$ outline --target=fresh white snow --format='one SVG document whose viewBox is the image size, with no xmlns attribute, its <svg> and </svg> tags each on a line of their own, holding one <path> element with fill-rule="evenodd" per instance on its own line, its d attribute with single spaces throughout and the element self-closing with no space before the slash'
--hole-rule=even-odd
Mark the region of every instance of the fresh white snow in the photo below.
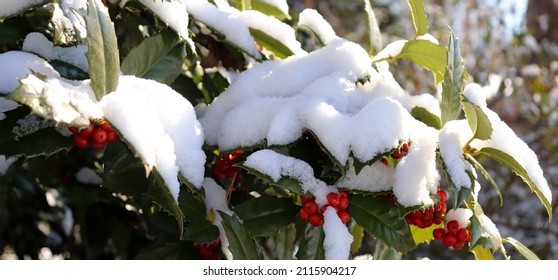
<svg viewBox="0 0 558 280">
<path fill-rule="evenodd" d="M 464 187 L 469 188 L 471 187 L 471 180 L 466 171 L 471 171 L 472 167 L 465 159 L 463 155 L 463 147 L 472 136 L 472 133 L 466 120 L 453 120 L 455 121 L 450 121 L 445 124 L 439 135 L 439 148 L 442 159 L 446 167 L 446 169 L 453 184 L 458 188 Z"/>
<path fill-rule="evenodd" d="M 204 202 L 206 206 L 208 213 L 212 211 L 215 215 L 215 219 L 212 223 L 217 226 L 219 230 L 220 236 L 220 242 L 222 250 L 228 260 L 233 258 L 232 254 L 228 248 L 229 242 L 222 224 L 222 220 L 219 211 L 223 212 L 227 215 L 232 215 L 233 213 L 228 206 L 226 197 L 227 197 L 226 191 L 216 183 L 214 179 L 210 178 L 204 178 L 202 185 L 205 192 L 205 197 Z"/>
<path fill-rule="evenodd" d="M 103 183 L 103 181 L 101 177 L 92 169 L 91 168 L 83 167 L 78 171 L 75 175 L 76 180 L 81 183 L 88 184 L 99 185 Z"/>
<path fill-rule="evenodd" d="M 465 208 L 458 208 L 456 209 L 449 209 L 446 214 L 446 224 L 450 221 L 456 220 L 459 224 L 461 228 L 465 228 L 469 226 L 471 217 L 473 216 L 473 214 L 472 210 Z"/>
<path fill-rule="evenodd" d="M 203 180 L 205 155 L 201 148 L 203 143 L 203 131 L 196 117 L 193 107 L 186 99 L 166 85 L 150 80 L 129 76 L 121 76 L 116 91 L 104 97 L 99 103 L 105 117 L 124 137 L 131 144 L 148 168 L 156 167 L 175 198 L 178 198 L 180 184 L 177 178 L 179 172 L 195 186 L 200 187 Z"/>
<path fill-rule="evenodd" d="M 312 9 L 304 9 L 299 15 L 299 19 L 298 26 L 308 28 L 313 31 L 320 41 L 325 45 L 326 45 L 338 37 L 332 27 L 316 10 Z"/>
<path fill-rule="evenodd" d="M 170 1 L 154 0 L 138 0 L 145 6 L 161 19 L 165 22 L 173 29 L 183 38 L 189 38 L 189 31 L 188 27 L 189 15 L 187 9 L 188 5 L 192 0 L 174 0 Z"/>
<path fill-rule="evenodd" d="M 325 234 L 323 246 L 324 248 L 326 260 L 347 260 L 350 252 L 350 248 L 353 238 L 347 227 L 340 219 L 335 208 L 328 206 L 324 214 L 324 218 L 323 229 Z"/>
<path fill-rule="evenodd" d="M 0 19 L 16 14 L 25 10 L 26 9 L 38 4 L 46 2 L 48 2 L 44 0 L 1 0 L 0 3 Z"/>
<path fill-rule="evenodd" d="M 52 68 L 50 64 L 43 59 L 33 54 L 17 51 L 11 51 L 0 54 L 0 93 L 8 94 L 12 92 L 20 85 L 18 79 L 21 79 L 34 72 L 42 74 L 50 77 L 59 78 L 60 74 Z"/>
<path fill-rule="evenodd" d="M 33 53 L 49 61 L 54 60 L 59 60 L 70 64 L 76 66 L 82 70 L 88 71 L 88 62 L 85 55 L 87 51 L 87 45 L 79 45 L 71 47 L 64 47 L 54 46 L 52 42 L 47 39 L 42 33 L 32 32 L 27 35 L 23 43 L 22 49 L 23 51 Z"/>
</svg>

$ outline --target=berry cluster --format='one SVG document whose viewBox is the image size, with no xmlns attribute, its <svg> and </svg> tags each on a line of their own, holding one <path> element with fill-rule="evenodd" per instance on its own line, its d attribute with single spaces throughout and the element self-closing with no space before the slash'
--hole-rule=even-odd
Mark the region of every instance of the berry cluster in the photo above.
<svg viewBox="0 0 558 280">
<path fill-rule="evenodd" d="M 74 143 L 76 147 L 85 149 L 91 145 L 92 149 L 97 150 L 103 150 L 106 146 L 107 143 L 112 143 L 117 141 L 118 137 L 116 133 L 106 121 L 102 120 L 96 123 L 91 123 L 88 127 L 80 129 L 70 125 L 69 129 L 74 136 Z"/>
<path fill-rule="evenodd" d="M 409 213 L 404 217 L 409 225 L 414 225 L 420 228 L 428 228 L 434 224 L 438 225 L 443 222 L 442 217 L 446 212 L 447 208 L 445 202 L 447 199 L 447 195 L 445 191 L 439 189 L 437 192 L 437 196 L 439 197 L 439 201 L 435 205 L 430 207 L 426 209 L 420 209 Z"/>
<path fill-rule="evenodd" d="M 199 255 L 202 259 L 211 260 L 219 260 L 220 258 L 220 253 L 219 249 L 220 241 L 218 238 L 217 240 L 209 244 L 205 245 L 203 245 L 195 243 L 193 244 L 194 248 L 198 249 L 199 253 Z"/>
<path fill-rule="evenodd" d="M 323 214 L 328 206 L 335 208 L 339 217 L 344 224 L 349 220 L 350 216 L 346 209 L 349 203 L 348 194 L 345 190 L 339 190 L 339 193 L 332 192 L 327 195 L 328 204 L 325 204 L 320 208 L 313 198 L 304 196 L 301 197 L 302 204 L 302 208 L 300 208 L 299 213 L 300 218 L 305 221 L 309 221 L 312 226 L 317 227 L 322 226 L 323 222 Z"/>
<path fill-rule="evenodd" d="M 457 250 L 461 249 L 465 243 L 471 242 L 471 234 L 466 228 L 462 228 L 457 220 L 453 220 L 448 222 L 444 228 L 438 228 L 433 231 L 433 235 L 435 239 L 441 241 L 447 247 L 452 247 Z"/>
<path fill-rule="evenodd" d="M 391 152 L 390 157 L 396 160 L 401 159 L 408 151 L 412 143 L 412 140 L 409 139 L 407 142 L 403 143 L 400 147 L 395 149 Z M 383 164 L 387 166 L 389 162 L 388 161 L 387 157 L 382 157 L 380 160 Z"/>
<path fill-rule="evenodd" d="M 217 162 L 216 166 L 213 173 L 215 179 L 221 181 L 225 179 L 228 179 L 232 181 L 232 190 L 239 188 L 239 184 L 242 180 L 242 175 L 238 167 L 233 166 L 236 162 L 238 157 L 244 154 L 243 150 L 238 150 L 234 152 L 222 155 Z"/>
</svg>

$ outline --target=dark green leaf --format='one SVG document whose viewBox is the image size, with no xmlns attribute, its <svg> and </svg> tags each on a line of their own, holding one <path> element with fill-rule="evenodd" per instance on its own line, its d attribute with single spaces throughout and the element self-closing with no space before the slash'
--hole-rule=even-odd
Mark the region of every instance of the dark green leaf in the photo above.
<svg viewBox="0 0 558 280">
<path fill-rule="evenodd" d="M 32 1 L 22 2 L 25 4 L 21 5 L 21 4 L 17 6 L 20 6 L 17 10 L 6 16 L 0 17 L 0 23 L 5 19 L 16 16 L 29 10 L 35 7 L 39 7 L 51 1 L 49 0 L 38 1 Z"/>
<path fill-rule="evenodd" d="M 369 40 L 370 47 L 369 52 L 370 55 L 373 55 L 379 52 L 383 48 L 382 37 L 379 29 L 379 25 L 374 12 L 370 3 L 370 0 L 364 0 L 365 6 L 365 10 L 367 15 L 366 20 L 367 18 L 367 24 Z"/>
<path fill-rule="evenodd" d="M 161 83 L 170 84 L 180 75 L 182 66 L 186 55 L 185 43 L 173 32 L 169 30 L 165 31 L 145 39 L 127 55 L 122 62 L 121 69 L 123 73 L 157 81 Z"/>
<path fill-rule="evenodd" d="M 299 248 L 296 255 L 297 259 L 302 260 L 321 260 L 325 259 L 325 254 L 323 246 L 325 235 L 321 227 L 314 227 L 308 223 L 307 223 L 299 245 Z"/>
<path fill-rule="evenodd" d="M 249 30 L 251 35 L 253 36 L 257 43 L 263 46 L 268 50 L 272 52 L 276 57 L 283 59 L 290 56 L 294 54 L 294 53 L 289 47 L 284 44 L 279 40 L 264 32 L 258 29 L 250 28 Z"/>
<path fill-rule="evenodd" d="M 283 228 L 276 232 L 266 239 L 265 243 L 266 247 L 266 252 L 271 260 L 288 260 L 293 259 L 293 253 L 295 249 L 296 241 L 296 229 L 293 223 L 290 226 Z"/>
<path fill-rule="evenodd" d="M 84 80 L 89 79 L 89 74 L 78 67 L 63 61 L 57 60 L 53 60 L 48 63 L 63 77 L 72 80 Z"/>
<path fill-rule="evenodd" d="M 241 218 L 246 229 L 252 237 L 265 236 L 285 227 L 294 222 L 298 208 L 290 199 L 273 197 L 269 196 L 265 196 L 259 198 L 251 199 L 235 207 L 234 212 Z"/>
<path fill-rule="evenodd" d="M 290 19 L 291 18 L 289 14 L 286 14 L 282 12 L 279 8 L 275 6 L 270 4 L 268 1 L 256 0 L 252 0 L 251 3 L 251 9 L 259 11 L 267 15 L 272 16 L 279 19 L 280 20 Z"/>
<path fill-rule="evenodd" d="M 234 165 L 246 170 L 249 173 L 253 175 L 267 183 L 267 184 L 276 186 L 290 191 L 302 195 L 306 195 L 302 188 L 300 182 L 293 178 L 289 177 L 283 177 L 276 182 L 269 176 L 258 171 L 245 166 L 241 164 Z"/>
<path fill-rule="evenodd" d="M 105 95 L 116 90 L 118 83 L 120 68 L 118 48 L 115 31 L 109 15 L 104 7 L 97 7 L 97 2 L 93 0 L 88 0 L 87 14 L 84 16 L 87 30 L 87 43 L 88 49 L 86 56 L 89 63 L 89 74 L 91 78 L 91 86 L 98 101 Z"/>
<path fill-rule="evenodd" d="M 480 171 L 480 172 L 491 185 L 495 190 L 499 198 L 501 208 L 503 205 L 503 198 L 502 193 L 499 187 L 492 177 L 490 175 L 486 169 L 472 156 L 469 154 L 464 154 L 464 155 L 468 162 L 472 164 L 475 168 L 476 170 Z"/>
<path fill-rule="evenodd" d="M 439 117 L 426 109 L 422 107 L 414 107 L 411 111 L 411 115 L 416 119 L 422 122 L 428 126 L 436 129 L 439 130 L 442 128 L 441 121 Z"/>
<path fill-rule="evenodd" d="M 352 218 L 370 234 L 376 238 L 383 241 L 386 245 L 404 253 L 415 248 L 416 246 L 412 236 L 408 225 L 405 220 L 400 217 L 398 211 L 392 204 L 382 197 L 378 196 L 373 196 L 351 195 L 348 210 Z"/>
<path fill-rule="evenodd" d="M 158 241 L 150 245 L 143 247 L 140 251 L 136 257 L 136 259 L 145 260 L 186 260 L 199 259 L 199 255 L 198 250 L 194 248 L 191 241 L 185 241 L 173 240 L 170 236 L 166 238 L 162 238 Z"/>
<path fill-rule="evenodd" d="M 399 57 L 406 58 L 411 60 L 420 66 L 433 72 L 435 77 L 436 82 L 440 81 L 443 79 L 445 72 L 445 68 L 447 60 L 447 55 L 445 47 L 436 44 L 426 40 L 413 40 L 405 43 L 399 56 Z"/>
<path fill-rule="evenodd" d="M 455 186 L 451 181 L 450 190 L 452 195 L 453 207 L 455 209 L 459 208 L 460 205 L 469 199 L 472 193 L 472 189 L 459 186 Z"/>
<path fill-rule="evenodd" d="M 549 216 L 549 222 L 552 218 L 552 207 L 549 200 L 546 198 L 538 186 L 534 183 L 525 169 L 512 157 L 506 153 L 500 150 L 494 148 L 484 147 L 479 152 L 483 154 L 487 155 L 508 167 L 515 173 L 523 179 L 523 180 L 538 197 L 545 208 Z"/>
<path fill-rule="evenodd" d="M 7 157 L 18 155 L 25 155 L 26 157 L 43 156 L 48 156 L 56 153 L 62 150 L 69 150 L 73 145 L 72 137 L 65 137 L 63 136 L 53 128 L 47 128 L 37 132 L 24 136 L 17 140 L 13 139 L 3 143 L 0 146 L 0 155 L 4 155 Z M 36 144 L 38 139 L 40 139 L 40 145 Z"/>
<path fill-rule="evenodd" d="M 204 218 L 193 218 L 187 223 L 183 237 L 183 239 L 191 240 L 197 244 L 209 244 L 213 242 L 219 238 L 219 229 L 211 222 Z"/>
<path fill-rule="evenodd" d="M 103 187 L 124 194 L 138 196 L 146 192 L 150 183 L 146 175 L 145 168 L 141 161 L 136 157 L 124 143 L 120 142 L 117 142 L 107 146 L 104 155 L 104 162 Z"/>
<path fill-rule="evenodd" d="M 507 237 L 503 239 L 503 243 L 508 243 L 520 254 L 526 259 L 529 260 L 540 260 L 537 255 L 533 252 L 527 247 L 519 241 L 511 237 Z"/>
<path fill-rule="evenodd" d="M 241 224 L 236 215 L 229 216 L 223 212 L 219 212 L 220 216 L 221 216 L 222 224 L 229 242 L 229 249 L 234 257 L 235 260 L 256 260 L 260 258 L 257 248 L 254 242 L 248 233 L 243 224 Z"/>
<path fill-rule="evenodd" d="M 422 0 L 408 0 L 408 3 L 411 9 L 413 22 L 416 32 L 416 36 L 420 36 L 426 34 L 428 31 L 428 25 L 426 12 L 424 6 L 422 2 Z"/>
<path fill-rule="evenodd" d="M 150 197 L 153 201 L 159 205 L 176 219 L 178 224 L 180 234 L 184 233 L 184 215 L 181 210 L 177 202 L 166 185 L 163 179 L 155 167 L 151 173 L 151 178 L 153 179 L 150 184 L 148 190 L 145 194 Z"/>
<path fill-rule="evenodd" d="M 473 133 L 473 138 L 481 140 L 486 140 L 490 139 L 493 130 L 492 125 L 486 115 L 480 107 L 464 100 L 462 103 L 464 112 L 467 119 L 469 125 Z"/>
<path fill-rule="evenodd" d="M 460 54 L 459 40 L 454 35 L 450 29 L 450 36 L 447 51 L 447 62 L 445 68 L 445 74 L 443 77 L 442 87 L 441 114 L 442 127 L 447 122 L 458 118 L 461 108 L 461 100 L 464 87 L 464 80 L 466 76 L 465 69 L 463 65 L 463 60 Z"/>
</svg>

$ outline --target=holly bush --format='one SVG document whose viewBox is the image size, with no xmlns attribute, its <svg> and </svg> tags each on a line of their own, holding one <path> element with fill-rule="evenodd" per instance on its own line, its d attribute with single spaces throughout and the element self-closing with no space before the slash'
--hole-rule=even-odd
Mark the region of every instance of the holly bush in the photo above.
<svg viewBox="0 0 558 280">
<path fill-rule="evenodd" d="M 501 236 L 495 224 L 484 213 L 478 198 L 481 187 L 493 187 L 502 198 L 500 188 L 481 164 L 486 156 L 513 171 L 536 196 L 552 219 L 551 193 L 535 154 L 488 106 L 480 86 L 471 82 L 461 59 L 458 35 L 448 29 L 447 45 L 428 34 L 428 17 L 421 0 L 408 0 L 416 36 L 385 45 L 370 1 L 361 3 L 367 18 L 369 41 L 365 47 L 341 38 L 318 12 L 308 9 L 296 14 L 284 1 L 255 0 L 177 1 L 146 0 L 130 1 L 100 1 L 30 0 L 0 4 L 0 94 L 0 251 L 22 258 L 58 257 L 72 259 L 349 259 L 368 254 L 377 259 L 400 256 L 425 243 L 439 242 L 450 250 L 470 252 L 476 259 L 509 258 L 506 249 L 512 248 L 529 260 L 538 257 L 512 236 Z M 390 72 L 390 64 L 410 60 L 432 76 L 438 92 L 418 94 L 404 91 Z"/>
</svg>

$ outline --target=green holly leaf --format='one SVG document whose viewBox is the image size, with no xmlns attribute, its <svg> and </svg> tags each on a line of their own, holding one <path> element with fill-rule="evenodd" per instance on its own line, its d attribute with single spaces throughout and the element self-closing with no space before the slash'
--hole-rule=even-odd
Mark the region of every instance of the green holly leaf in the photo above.
<svg viewBox="0 0 558 280">
<path fill-rule="evenodd" d="M 408 0 L 408 4 L 410 7 L 412 15 L 413 24 L 415 28 L 416 34 L 417 37 L 426 34 L 428 31 L 428 25 L 426 12 L 424 6 L 422 2 L 422 0 Z"/>
<path fill-rule="evenodd" d="M 202 198 L 186 190 L 186 188 L 182 188 L 179 194 L 178 203 L 187 223 L 184 232 L 183 239 L 191 240 L 197 244 L 210 244 L 219 238 L 219 230 L 207 217 L 207 210 Z"/>
<path fill-rule="evenodd" d="M 476 260 L 494 260 L 493 254 L 490 251 L 490 250 L 480 245 L 476 246 L 470 251 L 474 254 Z"/>
<path fill-rule="evenodd" d="M 122 62 L 121 69 L 123 73 L 157 81 L 161 83 L 170 84 L 181 74 L 182 66 L 186 57 L 186 50 L 184 41 L 173 32 L 168 29 L 151 37 L 145 39 L 127 55 Z"/>
<path fill-rule="evenodd" d="M 244 226 L 238 219 L 238 217 L 234 214 L 230 216 L 223 212 L 219 211 L 220 217 L 221 215 L 222 224 L 229 242 L 229 249 L 234 257 L 235 260 L 256 260 L 260 258 L 257 248 L 253 240 Z"/>
<path fill-rule="evenodd" d="M 325 235 L 321 227 L 315 227 L 307 223 L 300 241 L 299 248 L 296 255 L 297 259 L 302 260 L 321 260 L 325 259 L 325 252 L 323 246 Z"/>
<path fill-rule="evenodd" d="M 441 110 L 441 115 L 442 127 L 447 122 L 458 118 L 461 108 L 461 100 L 464 87 L 464 81 L 467 76 L 465 70 L 460 52 L 459 40 L 454 35 L 450 29 L 450 36 L 447 51 L 447 62 L 445 66 L 445 75 L 443 76 L 442 87 L 442 99 L 440 104 Z"/>
<path fill-rule="evenodd" d="M 304 195 L 306 194 L 303 190 L 299 181 L 293 178 L 289 177 L 281 177 L 278 181 L 274 181 L 271 177 L 256 170 L 239 163 L 234 165 L 247 171 L 248 173 L 253 175 L 262 180 L 266 183 L 270 185 L 276 186 L 283 189 L 288 190 L 297 194 Z"/>
<path fill-rule="evenodd" d="M 156 203 L 175 218 L 178 224 L 180 236 L 184 231 L 184 215 L 178 203 L 175 199 L 167 185 L 165 183 L 162 177 L 155 167 L 150 174 L 150 184 L 148 185 L 148 189 L 145 195 L 149 196 L 152 200 L 152 201 Z"/>
<path fill-rule="evenodd" d="M 119 78 L 120 66 L 118 47 L 115 31 L 109 15 L 105 7 L 98 7 L 96 1 L 92 0 L 88 0 L 87 7 L 87 12 L 84 16 L 88 36 L 86 40 L 88 48 L 86 55 L 89 65 L 89 75 L 91 79 L 91 87 L 98 101 L 105 95 L 116 90 Z"/>
<path fill-rule="evenodd" d="M 255 0 L 251 0 L 251 9 L 259 11 L 267 15 L 272 16 L 280 20 L 292 19 L 291 18 L 290 14 L 286 14 L 278 7 L 272 4 L 273 3 L 269 1 Z"/>
<path fill-rule="evenodd" d="M 62 135 L 52 127 L 50 127 L 22 137 L 18 139 L 12 139 L 0 144 L 0 155 L 4 155 L 7 157 L 20 155 L 24 155 L 25 157 L 48 156 L 59 152 L 63 150 L 68 150 L 73 147 L 73 142 L 71 137 L 66 137 Z M 38 139 L 40 139 L 40 145 L 36 144 Z"/>
<path fill-rule="evenodd" d="M 502 239 L 503 243 L 507 243 L 511 245 L 514 249 L 526 259 L 529 260 L 540 260 L 538 256 L 527 247 L 519 241 L 511 237 L 507 237 Z"/>
<path fill-rule="evenodd" d="M 289 47 L 284 44 L 278 39 L 265 32 L 255 28 L 249 28 L 250 33 L 257 43 L 273 53 L 276 57 L 283 59 L 290 56 L 294 54 L 294 53 Z"/>
<path fill-rule="evenodd" d="M 140 249 L 135 259 L 142 260 L 188 260 L 199 259 L 199 255 L 198 250 L 194 248 L 191 241 L 187 241 L 173 240 L 171 236 L 167 236 L 166 238 L 161 238 L 157 241 Z"/>
<path fill-rule="evenodd" d="M 353 219 L 369 233 L 376 238 L 383 241 L 387 245 L 403 253 L 414 249 L 416 246 L 408 225 L 405 220 L 399 216 L 399 211 L 388 201 L 382 197 L 375 196 L 351 195 L 349 199 L 350 203 L 347 209 Z"/>
<path fill-rule="evenodd" d="M 493 130 L 492 125 L 490 121 L 482 109 L 478 106 L 466 101 L 462 102 L 463 109 L 469 125 L 473 133 L 472 137 L 481 140 L 486 140 L 490 139 Z"/>
<path fill-rule="evenodd" d="M 422 122 L 428 126 L 436 129 L 439 130 L 443 127 L 442 126 L 440 118 L 426 109 L 422 107 L 414 107 L 411 111 L 411 115 L 416 119 Z"/>
<path fill-rule="evenodd" d="M 298 208 L 290 199 L 267 196 L 262 196 L 262 197 L 251 199 L 235 207 L 234 211 L 242 220 L 245 227 L 252 237 L 265 236 L 269 235 L 293 223 L 297 212 Z"/>
<path fill-rule="evenodd" d="M 445 70 L 447 58 L 446 48 L 426 40 L 412 40 L 405 43 L 398 57 L 409 59 L 420 66 L 433 72 L 435 77 L 435 81 L 437 82 L 441 81 L 444 77 L 446 69 Z"/>
<path fill-rule="evenodd" d="M 545 208 L 549 216 L 549 221 L 553 220 L 552 219 L 552 207 L 549 200 L 546 198 L 540 189 L 532 180 L 527 172 L 524 167 L 519 164 L 513 157 L 502 151 L 494 148 L 486 147 L 479 150 L 480 153 L 488 156 L 496 160 L 507 167 L 511 169 L 516 175 L 520 176 L 523 180 L 538 197 Z"/>
<path fill-rule="evenodd" d="M 373 55 L 379 52 L 383 48 L 382 37 L 379 29 L 379 25 L 376 17 L 369 0 L 364 0 L 366 14 L 367 14 L 366 21 L 367 19 L 367 25 L 369 40 L 370 47 L 369 52 L 370 55 Z"/>
</svg>

